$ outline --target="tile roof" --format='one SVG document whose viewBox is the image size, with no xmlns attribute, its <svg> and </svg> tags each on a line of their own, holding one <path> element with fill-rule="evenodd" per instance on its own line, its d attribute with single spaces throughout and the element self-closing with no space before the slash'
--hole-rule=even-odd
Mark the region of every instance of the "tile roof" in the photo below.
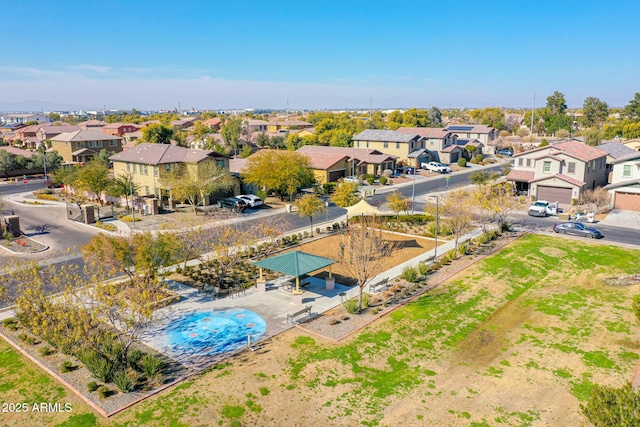
<svg viewBox="0 0 640 427">
<path fill-rule="evenodd" d="M 207 158 L 212 157 L 225 158 L 228 157 L 210 150 L 200 150 L 165 144 L 142 143 L 109 157 L 112 161 L 139 163 L 153 165 L 176 163 L 184 162 L 185 163 L 197 163 Z"/>
<path fill-rule="evenodd" d="M 484 133 L 488 134 L 492 131 L 495 131 L 495 128 L 485 125 L 472 125 L 456 124 L 452 124 L 443 129 L 450 132 L 455 133 Z"/>
<path fill-rule="evenodd" d="M 456 150 L 461 151 L 462 151 L 462 147 L 461 149 L 458 145 L 450 145 L 441 150 L 441 152 L 446 153 L 450 153 Z"/>
<path fill-rule="evenodd" d="M 640 179 L 631 179 L 633 180 L 628 180 L 609 184 L 603 187 L 606 190 L 614 189 L 618 188 L 627 187 L 633 187 L 635 188 L 640 187 Z"/>
<path fill-rule="evenodd" d="M 11 146 L 0 146 L 0 150 L 3 150 L 11 154 L 16 156 L 21 155 L 25 157 L 26 158 L 30 158 L 37 155 L 37 153 Z"/>
<path fill-rule="evenodd" d="M 111 135 L 104 133 L 100 130 L 95 129 L 82 129 L 72 132 L 68 132 L 62 133 L 51 138 L 52 141 L 70 142 L 75 141 L 96 141 L 117 140 L 121 140 L 122 138 L 115 135 Z"/>
<path fill-rule="evenodd" d="M 559 143 L 553 145 L 553 149 L 557 149 L 570 156 L 585 161 L 589 161 L 608 155 L 605 151 L 599 149 L 585 144 L 577 141 L 567 141 Z"/>
<path fill-rule="evenodd" d="M 556 174 L 552 175 L 545 175 L 531 181 L 529 182 L 537 182 L 547 180 L 552 178 L 556 178 L 564 181 L 576 186 L 581 187 L 585 185 L 585 182 L 579 180 L 568 176 L 563 174 Z"/>
<path fill-rule="evenodd" d="M 394 156 L 386 154 L 374 149 L 324 146 L 318 146 L 306 145 L 295 151 L 305 154 L 314 153 L 324 153 L 341 154 L 347 156 L 349 161 L 354 157 L 361 162 L 372 164 L 378 164 L 392 160 L 397 159 L 397 156 Z"/>
<path fill-rule="evenodd" d="M 638 159 L 640 159 L 640 151 L 633 151 L 633 152 L 618 158 L 613 162 L 613 164 L 617 164 Z"/>
<path fill-rule="evenodd" d="M 535 177 L 535 172 L 533 171 L 515 170 L 511 170 L 506 177 L 507 181 L 529 182 L 533 181 Z"/>
<path fill-rule="evenodd" d="M 371 141 L 394 142 L 401 142 L 405 143 L 420 138 L 419 134 L 413 133 L 406 133 L 397 131 L 389 130 L 373 130 L 369 129 L 361 132 L 353 137 L 353 141 Z"/>
<path fill-rule="evenodd" d="M 310 158 L 311 164 L 314 169 L 326 170 L 337 163 L 346 158 L 349 157 L 343 154 L 333 153 L 324 153 L 312 152 L 310 153 L 302 153 L 306 156 Z"/>
<path fill-rule="evenodd" d="M 619 142 L 608 142 L 595 147 L 606 152 L 610 156 L 615 159 L 628 155 L 632 153 L 638 153 L 631 148 L 626 146 L 626 145 Z"/>
</svg>

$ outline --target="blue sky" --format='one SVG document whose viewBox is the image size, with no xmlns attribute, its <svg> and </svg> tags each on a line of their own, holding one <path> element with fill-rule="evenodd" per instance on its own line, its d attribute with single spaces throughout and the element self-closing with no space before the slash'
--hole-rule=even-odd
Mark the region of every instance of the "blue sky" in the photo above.
<svg viewBox="0 0 640 427">
<path fill-rule="evenodd" d="M 640 2 L 607 2 L 586 0 L 524 1 L 356 1 L 179 1 L 157 0 L 101 1 L 33 0 L 22 3 L 2 21 L 3 47 L 0 51 L 0 109 L 28 105 L 32 108 L 59 106 L 154 109 L 181 107 L 185 109 L 280 108 L 309 109 L 368 108 L 371 99 L 373 108 L 484 107 L 489 106 L 532 107 L 534 91 L 538 107 L 556 90 L 565 94 L 569 107 L 580 107 L 587 96 L 595 96 L 613 106 L 625 106 L 640 90 L 637 19 L 640 14 Z"/>
</svg>

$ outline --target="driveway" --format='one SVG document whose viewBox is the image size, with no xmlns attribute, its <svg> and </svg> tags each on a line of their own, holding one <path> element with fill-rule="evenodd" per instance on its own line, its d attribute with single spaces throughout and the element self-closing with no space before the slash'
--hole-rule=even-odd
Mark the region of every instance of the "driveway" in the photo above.
<svg viewBox="0 0 640 427">
<path fill-rule="evenodd" d="M 624 210 L 614 209 L 607 214 L 606 218 L 599 222 L 603 224 L 631 228 L 640 229 L 640 212 Z"/>
</svg>

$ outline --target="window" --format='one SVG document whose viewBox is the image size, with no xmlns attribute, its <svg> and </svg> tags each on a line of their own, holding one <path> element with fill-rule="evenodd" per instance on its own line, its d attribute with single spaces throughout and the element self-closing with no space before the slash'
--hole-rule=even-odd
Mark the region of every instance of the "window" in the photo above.
<svg viewBox="0 0 640 427">
<path fill-rule="evenodd" d="M 389 148 L 389 143 L 385 141 L 384 143 L 383 141 L 383 148 Z"/>
<path fill-rule="evenodd" d="M 145 186 L 145 191 L 147 195 L 150 194 L 149 187 L 150 186 Z"/>
<path fill-rule="evenodd" d="M 224 160 L 216 160 L 216 165 L 220 168 L 224 168 Z"/>
<path fill-rule="evenodd" d="M 132 172 L 135 173 L 136 173 L 136 165 L 134 162 L 132 165 Z"/>
<path fill-rule="evenodd" d="M 366 141 L 366 148 L 369 148 L 369 141 Z"/>
<path fill-rule="evenodd" d="M 435 143 L 432 139 L 430 142 L 431 147 L 432 145 L 433 147 Z"/>
<path fill-rule="evenodd" d="M 549 161 L 545 161 L 543 165 L 543 172 L 548 173 L 552 172 L 551 171 L 551 162 Z"/>
<path fill-rule="evenodd" d="M 573 174 L 575 174 L 575 169 L 576 163 L 574 162 L 569 162 L 568 165 L 568 173 Z"/>
<path fill-rule="evenodd" d="M 83 142 L 77 142 L 76 144 L 77 148 L 85 148 L 85 143 Z"/>
<path fill-rule="evenodd" d="M 527 167 L 531 167 L 531 159 L 527 158 L 526 161 L 526 165 Z"/>
<path fill-rule="evenodd" d="M 90 141 L 89 143 L 89 147 L 103 147 L 103 145 L 102 141 Z"/>
<path fill-rule="evenodd" d="M 112 147 L 118 146 L 117 145 L 117 141 L 115 140 L 111 140 L 109 145 Z"/>
<path fill-rule="evenodd" d="M 154 176 L 158 177 L 159 175 L 159 168 L 157 167 L 155 167 L 153 168 L 154 172 Z"/>
<path fill-rule="evenodd" d="M 171 165 L 169 164 L 165 164 L 165 170 L 166 172 L 170 172 L 171 170 Z"/>
<path fill-rule="evenodd" d="M 630 177 L 631 175 L 632 165 L 624 165 L 623 172 L 623 176 L 626 177 Z"/>
<path fill-rule="evenodd" d="M 518 166 L 523 166 L 523 159 L 521 158 L 519 159 L 518 160 Z"/>
<path fill-rule="evenodd" d="M 148 175 L 148 165 L 144 165 L 144 171 L 144 175 Z M 142 167 L 143 165 L 141 165 L 141 169 Z M 148 189 L 147 192 L 148 194 Z"/>
<path fill-rule="evenodd" d="M 395 146 L 396 150 L 398 150 L 400 149 L 400 143 L 398 142 L 396 142 L 396 148 Z"/>
<path fill-rule="evenodd" d="M 130 163 L 126 163 L 126 170 L 129 171 L 131 170 L 131 166 Z"/>
<path fill-rule="evenodd" d="M 357 141 L 356 146 L 359 147 L 360 147 L 360 143 L 361 142 Z"/>
</svg>

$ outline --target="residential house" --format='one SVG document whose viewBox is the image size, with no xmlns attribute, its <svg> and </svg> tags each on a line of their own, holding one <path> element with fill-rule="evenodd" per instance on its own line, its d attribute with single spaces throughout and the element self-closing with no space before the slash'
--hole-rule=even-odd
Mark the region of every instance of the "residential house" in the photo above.
<svg viewBox="0 0 640 427">
<path fill-rule="evenodd" d="M 276 121 L 272 121 L 268 122 L 267 127 L 267 131 L 272 132 L 276 132 L 280 130 L 299 129 L 307 129 L 312 128 L 315 126 L 311 123 L 300 120 L 278 120 Z"/>
<path fill-rule="evenodd" d="M 73 132 L 82 128 L 78 126 L 66 124 L 60 125 L 43 125 L 38 129 L 36 133 L 36 137 L 40 140 L 45 140 L 50 139 L 62 133 Z"/>
<path fill-rule="evenodd" d="M 133 146 L 139 142 L 142 138 L 142 131 L 138 130 L 137 131 L 126 133 L 122 135 L 125 144 L 129 147 Z M 124 150 L 124 145 L 123 148 Z"/>
<path fill-rule="evenodd" d="M 374 149 L 386 154 L 397 157 L 399 162 L 402 162 L 410 166 L 419 166 L 419 162 L 431 160 L 429 154 L 425 148 L 425 139 L 416 133 L 408 133 L 390 130 L 364 130 L 353 137 L 353 143 L 356 148 L 363 148 Z M 422 150 L 421 155 L 410 155 L 412 152 Z"/>
<path fill-rule="evenodd" d="M 580 199 L 583 191 L 605 185 L 607 181 L 606 170 L 606 152 L 576 141 L 565 141 L 548 146 L 536 148 L 513 156 L 514 164 L 511 171 L 507 176 L 507 180 L 514 183 L 518 192 L 532 196 L 537 199 L 547 200 L 553 202 L 557 201 L 563 204 L 572 204 L 573 199 Z"/>
<path fill-rule="evenodd" d="M 313 163 L 315 158 L 314 169 L 314 174 L 325 182 L 335 181 L 342 177 L 354 175 L 381 175 L 385 169 L 396 170 L 396 165 L 397 157 L 392 155 L 386 154 L 378 150 L 358 148 L 306 145 L 295 151 L 311 157 Z M 346 164 L 343 166 L 342 160 L 337 158 L 340 156 L 345 159 Z M 331 163 L 333 159 L 337 162 Z"/>
<path fill-rule="evenodd" d="M 187 129 L 194 126 L 195 119 L 178 119 L 180 120 L 175 120 L 170 123 L 171 126 L 178 129 Z"/>
<path fill-rule="evenodd" d="M 123 136 L 126 133 L 132 133 L 138 131 L 141 127 L 135 124 L 131 123 L 110 123 L 105 125 L 101 128 L 103 133 L 111 135 Z"/>
<path fill-rule="evenodd" d="M 197 174 L 199 166 L 205 162 L 212 161 L 225 170 L 229 170 L 229 158 L 225 155 L 208 150 L 199 150 L 166 144 L 141 143 L 133 147 L 109 157 L 113 164 L 114 176 L 130 176 L 139 189 L 138 196 L 154 196 L 158 198 L 167 197 L 168 193 L 163 187 L 162 180 L 171 172 L 181 167 L 186 167 L 190 174 Z M 210 204 L 209 197 L 206 197 L 205 204 Z"/>
<path fill-rule="evenodd" d="M 115 153 L 122 151 L 122 138 L 116 135 L 105 134 L 101 130 L 93 129 L 82 129 L 74 132 L 62 133 L 50 139 L 52 150 L 56 150 L 62 157 L 65 163 L 78 163 L 90 161 L 92 157 L 103 149 Z"/>
<path fill-rule="evenodd" d="M 640 138 L 633 138 L 635 139 L 631 139 L 621 142 L 624 144 L 628 147 L 636 151 L 640 151 Z"/>
<path fill-rule="evenodd" d="M 97 128 L 101 128 L 108 124 L 107 122 L 101 120 L 91 119 L 86 121 L 78 123 L 78 127 L 79 125 L 82 129 Z"/>
<path fill-rule="evenodd" d="M 49 117 L 43 114 L 25 113 L 13 113 L 9 114 L 0 115 L 0 123 L 2 124 L 19 123 L 23 124 L 29 122 L 46 123 L 51 121 Z"/>
<path fill-rule="evenodd" d="M 619 209 L 636 211 L 640 211 L 640 152 L 636 151 L 621 157 L 620 157 L 613 162 L 613 170 L 611 174 L 611 183 L 604 187 L 610 194 L 612 198 L 612 204 L 615 209 Z"/>
<path fill-rule="evenodd" d="M 619 142 L 613 141 L 606 141 L 601 144 L 595 147 L 607 152 L 606 171 L 609 177 L 608 182 L 611 183 L 611 177 L 610 175 L 613 170 L 613 163 L 619 158 L 624 156 L 629 155 L 635 152 L 633 149 Z"/>
<path fill-rule="evenodd" d="M 455 163 L 463 154 L 462 150 L 457 147 L 457 135 L 442 128 L 410 127 L 401 127 L 396 131 L 412 134 L 417 134 L 424 138 L 424 148 L 429 152 L 430 160 L 446 163 Z"/>
<path fill-rule="evenodd" d="M 218 131 L 220 130 L 222 121 L 219 117 L 215 117 L 206 120 L 202 122 L 203 125 L 215 130 Z"/>
<path fill-rule="evenodd" d="M 266 132 L 268 129 L 269 122 L 267 121 L 255 119 L 248 119 L 243 121 L 243 126 L 248 134 L 255 132 Z"/>
<path fill-rule="evenodd" d="M 486 147 L 494 145 L 494 141 L 498 138 L 499 133 L 495 128 L 484 125 L 449 125 L 443 130 L 455 133 L 459 139 L 466 139 L 468 140 L 477 139 Z"/>
</svg>

